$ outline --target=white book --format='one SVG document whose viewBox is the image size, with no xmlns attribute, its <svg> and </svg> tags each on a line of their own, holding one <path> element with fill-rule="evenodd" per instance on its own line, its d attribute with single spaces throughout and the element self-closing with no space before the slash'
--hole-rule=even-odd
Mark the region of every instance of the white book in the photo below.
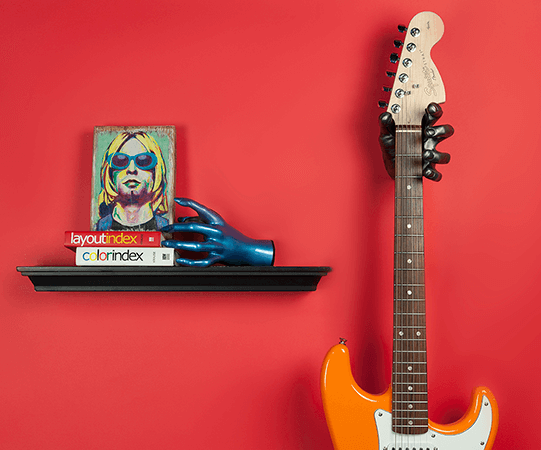
<svg viewBox="0 0 541 450">
<path fill-rule="evenodd" d="M 76 247 L 76 266 L 175 266 L 175 258 L 174 249 L 162 247 Z"/>
</svg>

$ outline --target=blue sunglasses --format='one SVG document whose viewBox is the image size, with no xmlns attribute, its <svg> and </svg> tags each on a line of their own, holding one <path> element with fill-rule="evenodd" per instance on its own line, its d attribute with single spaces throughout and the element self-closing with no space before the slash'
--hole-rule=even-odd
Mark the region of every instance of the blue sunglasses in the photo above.
<svg viewBox="0 0 541 450">
<path fill-rule="evenodd" d="M 130 165 L 131 161 L 134 161 L 135 166 L 142 170 L 150 170 L 154 168 L 157 164 L 157 157 L 152 153 L 148 152 L 130 156 L 124 153 L 117 152 L 109 157 L 109 163 L 112 168 L 118 170 L 124 170 Z"/>
</svg>

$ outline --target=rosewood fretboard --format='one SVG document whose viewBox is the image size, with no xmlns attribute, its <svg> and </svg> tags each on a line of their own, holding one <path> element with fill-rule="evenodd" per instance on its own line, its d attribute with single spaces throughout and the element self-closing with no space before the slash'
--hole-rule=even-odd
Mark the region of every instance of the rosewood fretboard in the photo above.
<svg viewBox="0 0 541 450">
<path fill-rule="evenodd" d="M 423 216 L 422 149 L 422 131 L 420 126 L 397 126 L 396 135 L 395 180 L 395 214 L 394 309 L 393 367 L 392 382 L 392 409 L 393 431 L 402 434 L 422 434 L 428 432 L 426 334 L 425 306 L 424 245 Z"/>
</svg>

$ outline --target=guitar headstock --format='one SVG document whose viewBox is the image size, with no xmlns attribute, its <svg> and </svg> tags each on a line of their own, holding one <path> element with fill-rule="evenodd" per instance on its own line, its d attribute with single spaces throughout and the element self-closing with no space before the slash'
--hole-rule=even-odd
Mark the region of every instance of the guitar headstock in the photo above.
<svg viewBox="0 0 541 450">
<path fill-rule="evenodd" d="M 396 125 L 420 125 L 426 107 L 430 102 L 442 103 L 446 100 L 443 82 L 439 73 L 430 56 L 431 49 L 442 37 L 444 30 L 444 24 L 440 17 L 432 12 L 421 12 L 414 17 L 407 28 L 399 26 L 399 30 L 406 33 L 405 42 L 395 41 L 395 46 L 403 48 L 400 57 L 394 52 L 391 56 L 391 62 L 398 64 L 396 73 L 388 72 L 389 76 L 396 77 L 392 89 L 383 89 L 391 92 L 391 97 L 389 101 L 387 111 L 392 114 Z"/>
</svg>

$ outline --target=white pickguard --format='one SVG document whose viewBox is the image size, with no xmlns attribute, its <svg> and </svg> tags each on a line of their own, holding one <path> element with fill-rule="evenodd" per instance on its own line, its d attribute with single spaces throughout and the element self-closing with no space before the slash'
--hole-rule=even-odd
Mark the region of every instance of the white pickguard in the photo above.
<svg viewBox="0 0 541 450">
<path fill-rule="evenodd" d="M 476 420 L 471 427 L 462 433 L 451 435 L 445 435 L 429 429 L 428 433 L 417 435 L 411 435 L 399 434 L 392 431 L 392 417 L 391 413 L 380 409 L 375 412 L 375 418 L 379 442 L 379 450 L 484 450 L 491 431 L 492 423 L 492 406 L 486 396 L 483 396 L 483 400 L 480 412 Z"/>
</svg>

